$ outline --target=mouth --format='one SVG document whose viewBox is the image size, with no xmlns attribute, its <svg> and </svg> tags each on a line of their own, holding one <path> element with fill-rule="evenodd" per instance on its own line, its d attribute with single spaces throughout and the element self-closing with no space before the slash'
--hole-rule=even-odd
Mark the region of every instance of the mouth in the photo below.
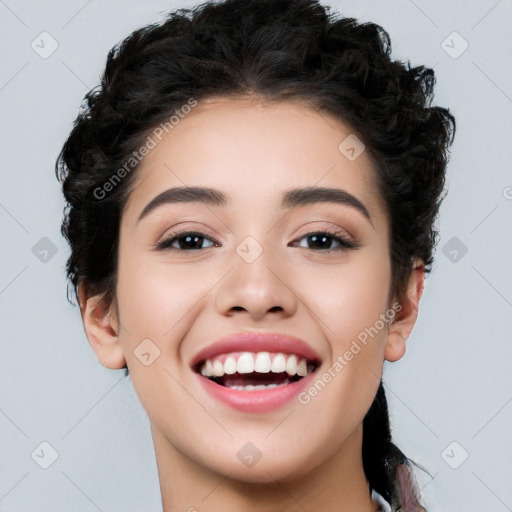
<svg viewBox="0 0 512 512">
<path fill-rule="evenodd" d="M 195 366 L 194 371 L 218 385 L 232 389 L 249 392 L 267 390 L 297 382 L 315 371 L 318 365 L 316 361 L 307 359 L 296 354 L 264 352 L 237 352 L 221 355 L 201 361 Z"/>
<path fill-rule="evenodd" d="M 284 334 L 253 332 L 234 333 L 202 349 L 191 362 L 191 368 L 198 377 L 202 386 L 214 400 L 244 412 L 269 412 L 290 402 L 312 381 L 314 372 L 321 366 L 321 360 L 317 353 L 304 341 Z"/>
</svg>

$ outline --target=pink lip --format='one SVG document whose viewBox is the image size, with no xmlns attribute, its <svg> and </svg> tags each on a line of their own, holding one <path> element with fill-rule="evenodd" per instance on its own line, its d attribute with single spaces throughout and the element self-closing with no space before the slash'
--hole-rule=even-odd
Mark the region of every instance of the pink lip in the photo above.
<svg viewBox="0 0 512 512">
<path fill-rule="evenodd" d="M 198 376 L 204 388 L 212 397 L 229 406 L 242 412 L 255 413 L 266 413 L 283 406 L 293 400 L 305 387 L 310 385 L 315 373 L 315 372 L 303 378 L 298 381 L 275 388 L 257 391 L 246 391 L 233 389 L 218 384 L 198 374 Z"/>
<path fill-rule="evenodd" d="M 304 358 L 309 361 L 320 363 L 320 357 L 310 346 L 300 339 L 288 335 L 273 333 L 241 332 L 222 338 L 201 350 L 192 360 L 191 366 L 194 370 L 200 362 L 222 354 L 234 352 L 279 352 L 287 354 L 295 354 Z M 265 413 L 283 406 L 293 400 L 306 386 L 310 385 L 314 372 L 298 381 L 266 390 L 243 391 L 229 388 L 216 383 L 196 372 L 204 389 L 215 399 L 233 408 L 243 412 L 256 413 Z"/>
<path fill-rule="evenodd" d="M 193 359 L 190 366 L 193 368 L 200 362 L 222 354 L 234 352 L 260 352 L 264 351 L 298 355 L 309 361 L 321 362 L 321 358 L 308 344 L 301 340 L 292 336 L 278 333 L 248 332 L 240 332 L 220 339 L 201 350 Z"/>
</svg>

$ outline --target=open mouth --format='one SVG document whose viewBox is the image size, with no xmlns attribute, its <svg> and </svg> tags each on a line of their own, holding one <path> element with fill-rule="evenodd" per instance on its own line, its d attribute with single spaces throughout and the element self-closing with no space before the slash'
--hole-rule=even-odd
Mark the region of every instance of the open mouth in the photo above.
<svg viewBox="0 0 512 512">
<path fill-rule="evenodd" d="M 309 360 L 299 355 L 277 352 L 236 352 L 217 356 L 201 361 L 195 365 L 194 371 L 218 385 L 236 390 L 249 391 L 258 391 L 280 387 L 297 382 L 315 371 L 319 365 L 319 361 Z"/>
</svg>

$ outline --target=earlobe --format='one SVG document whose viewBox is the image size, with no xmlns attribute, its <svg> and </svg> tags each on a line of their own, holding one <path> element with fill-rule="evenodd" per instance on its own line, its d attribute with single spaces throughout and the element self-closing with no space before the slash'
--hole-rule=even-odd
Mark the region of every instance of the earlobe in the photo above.
<svg viewBox="0 0 512 512">
<path fill-rule="evenodd" d="M 406 351 L 406 342 L 416 322 L 418 315 L 419 302 L 423 293 L 424 288 L 425 268 L 423 261 L 417 259 L 414 264 L 408 284 L 407 291 L 402 301 L 400 301 L 400 309 L 391 323 L 389 327 L 384 354 L 384 358 L 388 361 L 393 362 L 402 358 Z"/>
<path fill-rule="evenodd" d="M 118 336 L 119 329 L 116 319 L 111 315 L 110 308 L 103 303 L 99 295 L 88 297 L 86 284 L 80 283 L 78 287 L 78 297 L 84 329 L 89 342 L 97 357 L 99 362 L 104 366 L 111 369 L 120 369 L 125 367 L 126 362 L 122 348 Z"/>
</svg>

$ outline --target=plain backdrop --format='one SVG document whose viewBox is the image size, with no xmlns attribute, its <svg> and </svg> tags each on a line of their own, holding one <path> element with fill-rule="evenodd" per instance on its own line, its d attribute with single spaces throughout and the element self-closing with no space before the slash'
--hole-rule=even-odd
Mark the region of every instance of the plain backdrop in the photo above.
<svg viewBox="0 0 512 512">
<path fill-rule="evenodd" d="M 124 371 L 107 370 L 98 363 L 84 335 L 78 309 L 67 302 L 64 268 L 69 249 L 60 234 L 63 199 L 54 174 L 54 163 L 87 91 L 98 84 L 109 49 L 139 26 L 162 20 L 166 12 L 195 2 L 151 0 L 143 1 L 56 0 L 43 2 L 0 0 L 0 36 L 2 53 L 0 71 L 1 172 L 0 191 L 0 512 L 102 511 L 107 512 L 161 511 L 158 477 L 148 420 Z M 431 473 L 417 473 L 430 512 L 512 511 L 512 455 L 511 430 L 512 408 L 511 338 L 512 298 L 512 148 L 511 139 L 512 93 L 512 1 L 349 0 L 322 2 L 344 15 L 381 24 L 391 35 L 394 58 L 434 67 L 438 82 L 434 104 L 449 107 L 457 119 L 457 132 L 448 171 L 449 194 L 443 204 L 439 224 L 441 235 L 433 272 L 428 278 L 418 321 L 402 361 L 385 365 L 385 379 L 396 441 L 403 451 Z"/>
</svg>

